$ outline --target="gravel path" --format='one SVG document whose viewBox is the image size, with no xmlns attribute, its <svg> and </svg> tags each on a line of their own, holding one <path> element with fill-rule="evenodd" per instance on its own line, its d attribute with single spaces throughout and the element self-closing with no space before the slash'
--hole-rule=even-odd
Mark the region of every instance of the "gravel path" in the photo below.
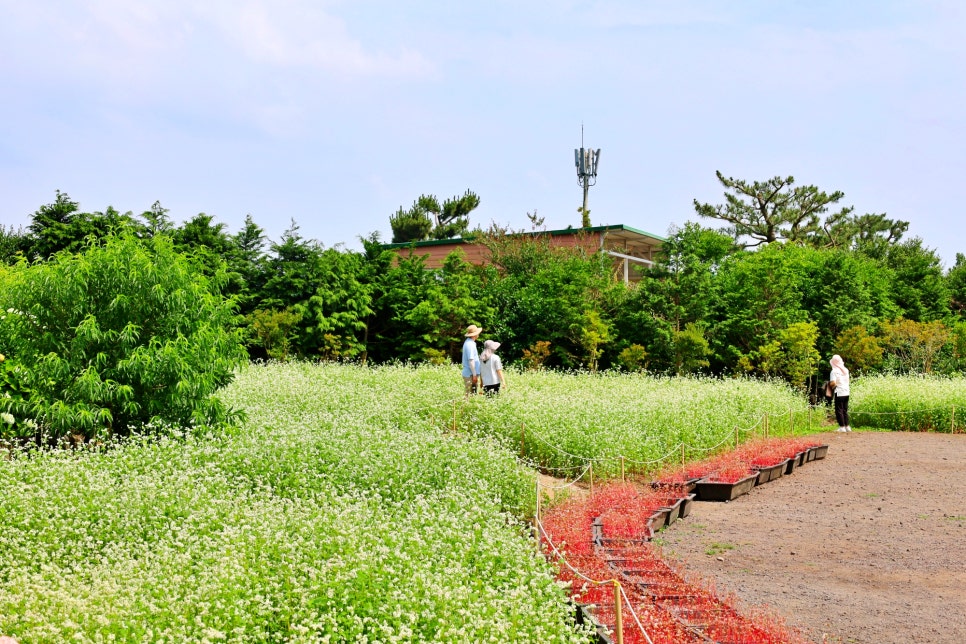
<svg viewBox="0 0 966 644">
<path fill-rule="evenodd" d="M 826 459 L 812 462 L 729 503 L 697 503 L 689 518 L 677 522 L 659 536 L 667 558 L 681 560 L 686 570 L 714 580 L 720 593 L 732 593 L 746 604 L 763 604 L 774 610 L 816 642 L 966 644 L 966 435 L 911 433 L 854 432 L 819 435 L 831 446 Z"/>
</svg>

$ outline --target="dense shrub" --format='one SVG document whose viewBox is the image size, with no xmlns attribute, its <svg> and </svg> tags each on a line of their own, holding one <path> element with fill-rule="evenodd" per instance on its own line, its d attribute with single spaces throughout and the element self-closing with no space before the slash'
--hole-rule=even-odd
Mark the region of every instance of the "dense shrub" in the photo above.
<svg viewBox="0 0 966 644">
<path fill-rule="evenodd" d="M 15 387 L 24 395 L 1 400 L 0 407 L 19 421 L 29 418 L 37 424 L 37 437 L 55 440 L 67 434 L 85 438 L 108 434 L 127 434 L 150 424 L 169 423 L 181 425 L 228 422 L 234 414 L 212 394 L 229 381 L 245 355 L 237 338 L 228 330 L 232 304 L 217 292 L 224 281 L 223 271 L 208 279 L 194 269 L 188 257 L 175 251 L 167 238 L 158 236 L 143 242 L 129 235 L 108 237 L 101 243 L 92 242 L 83 253 L 61 252 L 48 261 L 14 266 L 0 278 L 0 350 L 17 366 Z"/>
</svg>

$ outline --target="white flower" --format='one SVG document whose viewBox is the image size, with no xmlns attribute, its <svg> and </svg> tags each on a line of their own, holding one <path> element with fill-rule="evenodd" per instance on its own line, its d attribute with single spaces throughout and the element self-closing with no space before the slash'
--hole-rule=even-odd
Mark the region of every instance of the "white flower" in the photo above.
<svg viewBox="0 0 966 644">
<path fill-rule="evenodd" d="M 8 424 L 14 424 L 15 420 L 14 416 L 9 413 L 0 413 L 0 420 L 2 420 Z"/>
</svg>

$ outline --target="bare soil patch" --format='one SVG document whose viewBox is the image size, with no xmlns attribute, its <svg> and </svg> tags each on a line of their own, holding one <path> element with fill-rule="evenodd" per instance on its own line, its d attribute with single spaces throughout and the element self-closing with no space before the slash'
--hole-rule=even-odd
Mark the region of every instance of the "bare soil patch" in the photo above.
<svg viewBox="0 0 966 644">
<path fill-rule="evenodd" d="M 827 458 L 796 469 L 793 474 L 755 488 L 752 492 L 729 503 L 697 503 L 690 516 L 659 534 L 666 558 L 680 561 L 686 570 L 713 580 L 720 594 L 733 594 L 745 604 L 766 604 L 816 642 L 953 644 L 966 642 L 966 435 L 888 432 L 852 432 L 820 435 L 830 446 Z"/>
</svg>

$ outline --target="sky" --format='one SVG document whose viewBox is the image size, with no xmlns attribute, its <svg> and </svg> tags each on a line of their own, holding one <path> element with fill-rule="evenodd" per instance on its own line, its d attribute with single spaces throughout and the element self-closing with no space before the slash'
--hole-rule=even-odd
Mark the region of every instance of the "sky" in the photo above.
<svg viewBox="0 0 966 644">
<path fill-rule="evenodd" d="M 660 1 L 491 0 L 484 2 L 337 0 L 0 0 L 0 225 L 26 228 L 36 210 L 64 192 L 86 212 L 145 211 L 158 201 L 177 224 L 204 212 L 235 234 L 249 214 L 273 242 L 295 223 L 299 235 L 333 248 L 361 249 L 360 237 L 376 232 L 390 241 L 389 216 L 426 193 L 445 199 L 471 190 L 482 198 L 470 226 L 530 229 L 527 213 L 536 213 L 550 230 L 580 225 L 582 194 L 574 165 L 574 148 L 601 149 L 597 181 L 588 194 L 592 225 L 621 224 L 661 236 L 691 220 L 717 228 L 719 224 L 696 216 L 693 202 L 724 203 L 715 172 L 750 181 L 793 175 L 797 183 L 845 193 L 839 205 L 910 222 L 906 238 L 919 237 L 950 267 L 966 244 L 966 72 L 966 4 L 960 0 Z"/>
</svg>

